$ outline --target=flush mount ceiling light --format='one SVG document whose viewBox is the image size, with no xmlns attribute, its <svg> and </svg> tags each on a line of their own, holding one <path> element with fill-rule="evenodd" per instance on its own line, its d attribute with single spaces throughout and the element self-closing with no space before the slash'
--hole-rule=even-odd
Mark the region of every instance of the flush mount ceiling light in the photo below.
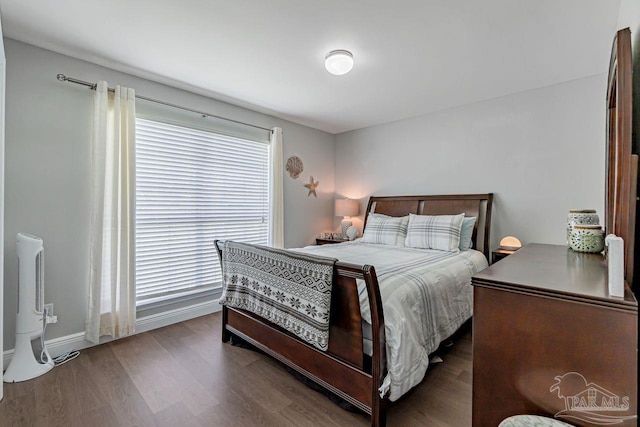
<svg viewBox="0 0 640 427">
<path fill-rule="evenodd" d="M 344 50 L 335 50 L 328 53 L 325 57 L 325 67 L 330 74 L 339 75 L 343 75 L 347 73 L 352 69 L 354 64 L 353 57 L 352 53 L 348 51 Z"/>
</svg>

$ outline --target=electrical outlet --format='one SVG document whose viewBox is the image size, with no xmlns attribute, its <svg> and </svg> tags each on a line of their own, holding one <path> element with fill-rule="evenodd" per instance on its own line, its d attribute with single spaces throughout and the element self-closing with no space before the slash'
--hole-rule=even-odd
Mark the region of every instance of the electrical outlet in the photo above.
<svg viewBox="0 0 640 427">
<path fill-rule="evenodd" d="M 53 303 L 49 303 L 51 304 L 45 304 L 44 307 L 44 311 L 45 315 L 50 316 L 50 317 L 53 316 Z"/>
</svg>

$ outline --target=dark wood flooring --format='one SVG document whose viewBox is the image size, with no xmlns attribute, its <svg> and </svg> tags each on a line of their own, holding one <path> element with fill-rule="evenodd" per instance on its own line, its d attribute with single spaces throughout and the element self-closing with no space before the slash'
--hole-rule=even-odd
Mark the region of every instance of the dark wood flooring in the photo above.
<svg viewBox="0 0 640 427">
<path fill-rule="evenodd" d="M 363 414 L 347 412 L 322 395 L 301 384 L 276 361 L 257 352 L 220 343 L 220 312 L 84 350 L 78 358 L 34 380 L 4 386 L 4 398 L 0 405 L 0 426 L 160 426 L 183 427 L 216 426 L 368 426 L 369 418 Z M 421 384 L 388 408 L 388 426 L 471 426 L 471 333 L 467 331 L 458 338 L 453 349 L 444 355 L 444 363 L 434 364 Z"/>
</svg>

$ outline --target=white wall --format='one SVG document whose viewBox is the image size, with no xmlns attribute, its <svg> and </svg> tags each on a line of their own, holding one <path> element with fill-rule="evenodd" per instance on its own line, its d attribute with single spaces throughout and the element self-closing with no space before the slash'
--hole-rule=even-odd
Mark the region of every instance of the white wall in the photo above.
<svg viewBox="0 0 640 427">
<path fill-rule="evenodd" d="M 16 233 L 22 231 L 43 237 L 45 246 L 45 270 L 46 302 L 52 302 L 60 322 L 47 328 L 47 340 L 84 331 L 87 295 L 90 186 L 90 136 L 93 92 L 84 87 L 57 81 L 55 76 L 60 73 L 87 81 L 107 80 L 111 85 L 119 84 L 135 88 L 139 94 L 266 127 L 280 126 L 283 130 L 284 159 L 295 154 L 304 160 L 305 170 L 300 178 L 294 181 L 287 174 L 284 181 L 285 207 L 285 246 L 290 247 L 312 244 L 316 233 L 333 228 L 334 160 L 334 136 L 329 134 L 129 75 L 12 40 L 5 40 L 7 61 L 6 144 L 6 214 L 4 247 L 6 268 L 4 276 L 6 284 L 4 342 L 6 350 L 14 345 L 15 309 L 17 298 L 17 260 L 15 244 Z M 317 199 L 307 197 L 307 189 L 303 187 L 311 175 L 320 182 Z M 150 109 L 140 100 L 137 110 Z"/>
<path fill-rule="evenodd" d="M 618 29 L 630 28 L 632 32 L 632 38 L 637 39 L 638 35 L 633 33 L 637 30 L 638 26 L 638 22 L 640 18 L 640 1 L 636 0 L 622 0 L 620 6 L 618 22 Z"/>
<path fill-rule="evenodd" d="M 606 78 L 605 74 L 498 98 L 432 114 L 341 134 L 336 137 L 336 193 L 353 198 L 363 198 L 363 207 L 368 195 L 452 194 L 493 192 L 492 248 L 497 247 L 501 236 L 515 235 L 525 243 L 531 242 L 565 244 L 566 213 L 572 208 L 595 208 L 602 215 L 604 206 L 605 94 Z"/>
</svg>

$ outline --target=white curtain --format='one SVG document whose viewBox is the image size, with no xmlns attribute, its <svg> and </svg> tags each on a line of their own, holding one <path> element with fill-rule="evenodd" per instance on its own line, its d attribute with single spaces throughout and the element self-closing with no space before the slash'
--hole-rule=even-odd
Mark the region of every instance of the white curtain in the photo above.
<svg viewBox="0 0 640 427">
<path fill-rule="evenodd" d="M 282 141 L 282 128 L 276 127 L 272 129 L 270 141 L 270 184 L 269 188 L 270 206 L 269 245 L 273 247 L 280 248 L 284 248 L 284 208 L 283 185 L 283 164 Z"/>
<path fill-rule="evenodd" d="M 116 338 L 131 334 L 135 328 L 135 189 L 135 93 L 133 89 L 118 86 L 110 94 L 107 82 L 99 81 L 95 92 L 92 149 L 92 196 L 90 242 L 89 304 L 86 325 L 86 339 L 98 344 L 100 336 L 106 335 Z"/>
</svg>

